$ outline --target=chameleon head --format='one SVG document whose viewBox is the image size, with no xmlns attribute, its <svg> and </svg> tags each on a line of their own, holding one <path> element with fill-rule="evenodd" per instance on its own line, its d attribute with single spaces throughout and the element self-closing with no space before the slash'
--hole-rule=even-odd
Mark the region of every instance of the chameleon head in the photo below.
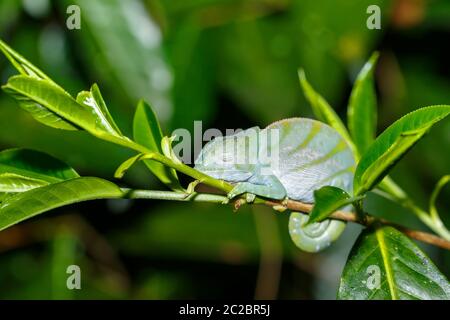
<svg viewBox="0 0 450 320">
<path fill-rule="evenodd" d="M 206 144 L 195 161 L 195 169 L 196 169 L 214 178 L 224 180 L 231 182 L 239 182 L 248 180 L 252 175 L 257 164 L 258 148 L 258 138 L 259 128 L 255 127 L 237 133 L 233 135 L 218 137 Z"/>
</svg>

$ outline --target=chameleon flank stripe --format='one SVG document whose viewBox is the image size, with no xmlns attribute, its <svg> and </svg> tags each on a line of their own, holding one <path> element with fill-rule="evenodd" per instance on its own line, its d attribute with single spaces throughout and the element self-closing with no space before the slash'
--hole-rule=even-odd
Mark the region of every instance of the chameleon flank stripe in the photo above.
<svg viewBox="0 0 450 320">
<path fill-rule="evenodd" d="M 291 118 L 276 122 L 261 130 L 257 127 L 248 129 L 235 135 L 216 139 L 208 143 L 202 150 L 196 162 L 196 169 L 215 178 L 225 180 L 235 184 L 234 189 L 227 195 L 232 198 L 244 193 L 249 193 L 264 197 L 275 199 L 282 199 L 287 198 L 308 203 L 314 203 L 313 191 L 327 185 L 339 187 L 351 194 L 353 189 L 352 181 L 355 168 L 355 159 L 349 146 L 336 130 L 325 124 L 315 120 L 303 118 Z M 334 220 L 327 220 L 304 227 L 308 217 L 301 213 L 293 212 L 290 217 L 289 230 L 292 239 L 299 248 L 309 252 L 317 252 L 327 247 L 340 236 L 345 227 L 345 222 Z M 257 154 L 253 162 L 243 161 L 239 158 L 250 159 L 241 155 L 249 155 L 248 146 Z M 237 143 L 237 147 L 223 147 L 233 143 Z"/>
<path fill-rule="evenodd" d="M 292 155 L 298 152 L 302 149 L 306 147 L 313 138 L 319 133 L 321 129 L 321 125 L 320 122 L 315 122 L 310 126 L 310 130 L 308 134 L 302 142 L 296 147 L 291 149 L 291 152 L 290 150 L 289 155 Z"/>
</svg>

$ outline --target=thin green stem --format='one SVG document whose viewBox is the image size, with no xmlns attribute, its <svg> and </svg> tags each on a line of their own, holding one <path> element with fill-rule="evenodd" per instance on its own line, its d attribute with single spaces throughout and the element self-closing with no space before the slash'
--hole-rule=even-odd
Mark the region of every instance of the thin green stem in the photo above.
<svg viewBox="0 0 450 320">
<path fill-rule="evenodd" d="M 177 192 L 169 191 L 142 190 L 122 189 L 124 193 L 123 198 L 128 199 L 151 199 L 160 200 L 183 201 L 205 202 L 221 204 L 226 204 L 230 202 L 226 196 L 214 194 Z M 382 224 L 394 226 L 411 238 L 445 249 L 450 250 L 450 240 L 441 238 L 429 233 L 413 230 L 393 224 L 385 220 L 375 219 L 371 216 L 367 217 L 366 221 L 360 221 L 354 213 L 343 211 L 335 211 L 330 217 L 334 219 L 356 223 L 367 226 L 377 221 Z M 264 200 L 260 198 L 256 198 L 254 203 L 269 206 L 281 212 L 280 207 L 294 211 L 298 211 L 306 213 L 310 213 L 313 207 L 311 204 L 307 204 L 297 201 L 290 200 L 286 201 L 278 201 Z M 240 199 L 234 203 L 237 210 L 241 204 L 246 203 Z"/>
<path fill-rule="evenodd" d="M 222 180 L 215 179 L 180 162 L 176 162 L 160 153 L 154 152 L 139 144 L 127 138 L 109 136 L 107 137 L 99 137 L 109 141 L 134 150 L 143 154 L 149 159 L 157 161 L 180 172 L 189 176 L 196 180 L 201 181 L 202 183 L 218 189 L 228 194 L 234 186 Z M 220 203 L 227 203 L 229 199 L 224 196 L 219 195 L 201 194 L 196 193 L 170 192 L 159 191 L 129 190 L 125 197 L 136 199 L 140 198 L 169 200 L 180 201 L 196 201 Z M 418 207 L 402 192 L 402 199 L 396 199 L 404 206 L 409 209 L 425 224 L 445 240 L 450 241 L 450 233 L 445 227 L 440 219 L 433 218 L 426 212 Z M 362 207 L 361 210 L 357 210 L 357 222 L 363 224 L 367 224 L 368 218 L 363 212 Z M 255 203 L 264 203 L 269 206 L 271 203 L 257 198 Z M 235 202 L 239 205 L 240 202 Z M 346 217 L 349 219 L 352 217 Z"/>
<path fill-rule="evenodd" d="M 226 196 L 213 194 L 199 193 L 194 192 L 192 193 L 175 192 L 169 191 L 143 190 L 137 190 L 127 189 L 123 188 L 124 198 L 131 199 L 151 199 L 160 200 L 183 201 L 192 201 L 203 202 L 218 203 L 223 204 L 228 203 L 228 199 Z"/>
<path fill-rule="evenodd" d="M 205 184 L 223 191 L 227 193 L 231 191 L 233 187 L 232 185 L 222 180 L 215 179 L 195 169 L 180 162 L 176 162 L 169 158 L 159 153 L 154 152 L 141 145 L 130 140 L 122 144 L 122 145 L 144 154 L 148 157 L 145 158 L 157 161 L 176 170 L 193 178 L 200 181 Z"/>
<path fill-rule="evenodd" d="M 450 232 L 445 226 L 439 217 L 435 215 L 431 215 L 427 212 L 419 207 L 405 194 L 400 198 L 393 195 L 382 190 L 375 190 L 374 191 L 381 196 L 396 202 L 405 208 L 409 210 L 420 220 L 427 226 L 437 234 L 448 241 L 450 241 Z"/>
<path fill-rule="evenodd" d="M 410 199 L 409 201 L 405 201 L 402 205 L 406 208 L 411 210 L 421 221 L 437 234 L 446 240 L 450 241 L 450 233 L 445 226 L 439 217 L 434 217 L 430 216 L 427 212 L 423 210 L 414 204 Z"/>
</svg>

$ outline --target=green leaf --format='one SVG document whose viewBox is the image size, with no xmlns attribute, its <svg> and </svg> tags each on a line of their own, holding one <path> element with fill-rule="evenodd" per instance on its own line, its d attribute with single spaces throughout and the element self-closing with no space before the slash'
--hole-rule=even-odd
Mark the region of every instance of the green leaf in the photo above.
<svg viewBox="0 0 450 320">
<path fill-rule="evenodd" d="M 86 57 L 84 66 L 91 77 L 96 79 L 100 79 L 103 87 L 107 88 L 113 98 L 117 108 L 112 111 L 121 112 L 121 120 L 123 124 L 131 121 L 129 105 L 141 98 L 154 103 L 154 108 L 163 121 L 168 121 L 173 111 L 172 90 L 174 76 L 167 61 L 165 49 L 165 41 L 158 22 L 154 20 L 154 16 L 147 11 L 146 4 L 142 1 L 134 1 L 128 4 L 122 0 L 94 1 L 87 0 L 64 0 L 54 4 L 59 8 L 60 13 L 64 15 L 68 6 L 74 4 L 82 8 L 82 24 L 83 32 L 77 32 L 73 35 L 82 55 Z M 103 17 L 109 17 L 109 19 L 99 19 L 99 14 Z"/>
<path fill-rule="evenodd" d="M 339 209 L 345 206 L 361 199 L 361 197 L 356 198 L 352 198 L 347 192 L 337 187 L 331 186 L 326 186 L 314 191 L 314 206 L 308 220 L 307 225 L 317 222 L 322 221 L 328 217 L 334 212 Z"/>
<path fill-rule="evenodd" d="M 28 76 L 13 76 L 8 80 L 7 84 L 2 87 L 5 91 L 16 99 L 21 107 L 30 113 L 37 121 L 54 128 L 69 130 L 74 130 L 83 129 L 87 131 L 98 138 L 122 145 L 127 146 L 132 143 L 129 139 L 117 134 L 113 127 L 105 124 L 105 117 L 103 109 L 99 106 L 95 107 L 79 103 L 60 87 L 54 85 L 46 80 L 38 79 Z M 101 102 L 101 96 L 95 95 L 96 102 Z M 81 99 L 86 94 L 82 93 L 79 98 Z"/>
<path fill-rule="evenodd" d="M 38 187 L 79 177 L 75 171 L 64 163 L 46 154 L 37 151 L 24 149 L 11 149 L 0 152 L 0 192 L 21 192 Z"/>
<path fill-rule="evenodd" d="M 4 192 L 8 193 L 13 192 L 22 192 L 50 184 L 48 182 L 41 180 L 15 174 L 8 173 L 0 174 L 0 192 Z"/>
<path fill-rule="evenodd" d="M 176 137 L 176 135 L 170 137 L 164 136 L 161 141 L 161 145 L 162 151 L 165 156 L 170 159 L 174 162 L 180 164 L 183 162 L 177 157 L 172 148 L 172 144 Z"/>
<path fill-rule="evenodd" d="M 449 182 L 450 182 L 450 175 L 445 175 L 439 180 L 434 189 L 430 198 L 429 210 L 430 214 L 434 219 L 438 219 L 440 220 L 438 212 L 436 208 L 436 201 L 439 194 L 443 187 Z"/>
<path fill-rule="evenodd" d="M 317 93 L 307 80 L 305 73 L 303 69 L 301 69 L 298 74 L 299 74 L 300 83 L 303 89 L 306 99 L 308 100 L 317 119 L 321 121 L 326 123 L 335 129 L 341 134 L 344 139 L 351 143 L 352 141 L 346 128 L 342 121 L 331 106 L 328 103 L 319 93 Z"/>
<path fill-rule="evenodd" d="M 373 53 L 360 72 L 355 82 L 351 95 L 347 110 L 348 116 L 348 125 L 351 136 L 359 154 L 362 155 L 373 142 L 376 135 L 377 111 L 377 102 L 374 81 L 374 70 L 379 56 L 378 52 Z M 382 190 L 393 196 L 397 199 L 404 199 L 406 196 L 404 192 L 391 178 L 387 176 L 380 183 L 378 187 Z"/>
<path fill-rule="evenodd" d="M 138 104 L 135 115 L 133 125 L 133 132 L 135 141 L 149 149 L 151 151 L 162 154 L 161 142 L 163 138 L 163 134 L 155 114 L 152 109 L 148 104 L 141 100 Z M 167 167 L 155 161 L 149 160 L 143 161 L 149 169 L 164 183 L 174 190 L 182 190 L 177 177 L 175 170 Z"/>
<path fill-rule="evenodd" d="M 0 203 L 4 201 L 9 197 L 12 195 L 8 193 L 1 193 L 0 191 Z"/>
<path fill-rule="evenodd" d="M 59 87 L 54 85 L 46 80 L 42 80 L 27 76 L 13 76 L 8 81 L 6 85 L 2 86 L 3 90 L 12 96 L 19 102 L 20 106 L 31 114 L 37 121 L 54 128 L 69 130 L 76 130 L 80 128 L 90 131 L 95 131 L 97 126 L 96 117 L 91 110 L 80 105 L 66 92 Z"/>
<path fill-rule="evenodd" d="M 8 59 L 11 63 L 22 75 L 29 76 L 39 79 L 44 79 L 55 85 L 57 84 L 50 78 L 44 73 L 36 67 L 15 51 L 4 42 L 0 39 L 0 49 Z"/>
<path fill-rule="evenodd" d="M 359 154 L 363 154 L 372 143 L 376 135 L 377 111 L 377 102 L 373 76 L 375 67 L 379 54 L 375 52 L 361 70 L 354 84 L 347 111 L 348 113 L 348 125 L 351 136 L 358 150 Z"/>
<path fill-rule="evenodd" d="M 365 230 L 359 237 L 350 254 L 342 275 L 338 295 L 338 299 L 377 300 L 397 299 L 444 300 L 450 299 L 450 284 L 426 255 L 406 236 L 392 227 L 386 226 L 379 228 Z"/>
<path fill-rule="evenodd" d="M 416 142 L 420 140 L 435 123 L 445 118 L 450 112 L 450 106 L 441 105 L 422 108 L 412 112 L 399 119 L 382 133 L 367 150 L 360 160 L 356 169 L 354 179 L 354 195 L 360 195 L 370 190 L 387 175 L 390 170 L 411 148 Z"/>
<path fill-rule="evenodd" d="M 99 121 L 99 125 L 107 132 L 113 135 L 121 137 L 123 135 L 113 119 L 104 101 L 97 84 L 93 84 L 90 91 L 83 91 L 78 94 L 76 99 L 78 103 L 92 109 L 98 117 Z"/>
<path fill-rule="evenodd" d="M 111 182 L 102 179 L 89 177 L 83 177 L 57 183 L 20 193 L 6 199 L 0 206 L 0 231 L 25 220 L 47 211 L 66 205 L 89 200 L 109 198 L 119 198 L 123 196 L 121 189 Z"/>
</svg>

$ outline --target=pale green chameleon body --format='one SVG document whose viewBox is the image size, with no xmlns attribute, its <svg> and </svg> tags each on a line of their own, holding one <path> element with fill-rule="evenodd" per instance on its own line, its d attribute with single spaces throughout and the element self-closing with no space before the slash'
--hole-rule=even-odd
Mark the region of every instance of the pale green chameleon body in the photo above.
<svg viewBox="0 0 450 320">
<path fill-rule="evenodd" d="M 337 131 L 325 124 L 315 120 L 303 118 L 292 118 L 276 122 L 261 130 L 256 127 L 245 130 L 234 135 L 217 138 L 205 145 L 195 163 L 196 169 L 210 176 L 236 184 L 228 196 L 233 198 L 244 193 L 252 194 L 273 199 L 283 199 L 287 198 L 308 203 L 314 203 L 313 191 L 327 185 L 339 187 L 351 194 L 355 162 L 351 149 Z M 298 247 L 309 252 L 317 252 L 329 246 L 332 241 L 336 240 L 345 228 L 345 223 L 337 220 L 327 220 L 304 227 L 308 217 L 302 213 L 293 212 L 290 217 L 289 228 L 291 238 Z"/>
</svg>

